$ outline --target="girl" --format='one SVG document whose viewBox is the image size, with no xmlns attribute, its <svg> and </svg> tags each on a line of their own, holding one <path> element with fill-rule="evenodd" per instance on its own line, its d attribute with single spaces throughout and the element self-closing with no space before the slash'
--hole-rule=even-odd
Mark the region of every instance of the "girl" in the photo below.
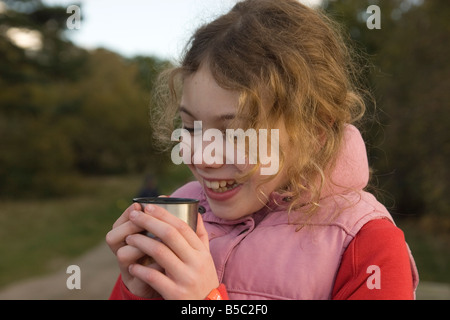
<svg viewBox="0 0 450 320">
<path fill-rule="evenodd" d="M 197 30 L 190 42 L 180 66 L 165 72 L 161 78 L 164 90 L 158 91 L 161 111 L 155 122 L 161 141 L 169 139 L 179 117 L 185 130 L 193 133 L 194 122 L 201 121 L 203 129 L 278 129 L 279 169 L 276 174 L 265 176 L 260 173 L 266 163 L 249 164 L 249 150 L 245 150 L 247 162 L 225 161 L 207 162 L 190 161 L 189 167 L 197 181 L 189 183 L 174 192 L 172 196 L 198 199 L 206 212 L 200 216 L 196 232 L 161 208 L 147 206 L 144 213 L 135 203 L 126 209 L 107 236 L 107 242 L 117 258 L 121 273 L 110 299 L 130 299 L 153 298 L 178 299 L 413 299 L 418 281 L 417 270 L 402 233 L 395 225 L 389 213 L 372 195 L 364 190 L 368 183 L 369 171 L 364 143 L 358 130 L 351 124 L 362 118 L 364 101 L 354 82 L 356 72 L 348 51 L 335 25 L 322 14 L 293 0 L 246 0 L 237 3 L 231 11 Z M 146 254 L 157 262 L 144 266 L 138 262 Z M 190 156 L 194 158 L 209 145 L 203 142 L 203 148 L 194 149 Z M 143 229 L 154 234 L 162 240 L 157 241 L 142 234 Z M 267 143 L 260 139 L 249 143 Z"/>
</svg>

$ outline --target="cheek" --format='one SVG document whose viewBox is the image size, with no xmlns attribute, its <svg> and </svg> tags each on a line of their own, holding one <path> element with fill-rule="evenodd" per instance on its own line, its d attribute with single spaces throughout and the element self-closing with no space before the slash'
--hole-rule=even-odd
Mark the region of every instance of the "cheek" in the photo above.
<svg viewBox="0 0 450 320">
<path fill-rule="evenodd" d="M 193 164 L 186 164 L 186 165 L 190 170 L 196 179 L 199 180 L 199 176 L 195 167 Z"/>
<path fill-rule="evenodd" d="M 251 185 L 255 193 L 266 199 L 272 192 L 277 191 L 284 187 L 287 181 L 287 178 L 283 170 L 275 176 L 261 175 L 254 175 Z"/>
</svg>

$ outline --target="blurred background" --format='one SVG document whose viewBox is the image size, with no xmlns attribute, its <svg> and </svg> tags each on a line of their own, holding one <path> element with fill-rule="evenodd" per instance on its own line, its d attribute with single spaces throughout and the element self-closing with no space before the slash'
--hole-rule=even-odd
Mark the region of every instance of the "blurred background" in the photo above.
<svg viewBox="0 0 450 320">
<path fill-rule="evenodd" d="M 134 197 L 144 192 L 168 193 L 192 178 L 186 168 L 173 165 L 168 156 L 153 149 L 149 121 L 151 90 L 158 72 L 176 62 L 187 40 L 196 27 L 231 8 L 235 0 L 196 1 L 90 0 L 73 1 L 59 0 L 0 0 L 0 240 L 0 299 L 106 299 L 118 274 L 114 258 L 105 245 L 104 238 L 114 222 Z M 450 184 L 450 135 L 448 129 L 450 125 L 450 2 L 434 0 L 358 0 L 314 1 L 302 1 L 321 8 L 342 24 L 360 53 L 371 61 L 362 71 L 377 103 L 368 100 L 368 118 L 362 127 L 372 169 L 372 190 L 390 210 L 397 224 L 402 228 L 416 261 L 421 278 L 418 299 L 450 299 L 450 200 L 447 194 Z M 66 268 L 73 263 L 81 267 L 81 290 L 68 290 Z M 377 4 L 381 11 L 381 29 L 368 29 L 367 24 L 367 6 Z M 66 10 L 71 4 L 80 7 L 81 20 L 78 28 L 69 28 L 68 21 L 74 12 Z"/>
</svg>

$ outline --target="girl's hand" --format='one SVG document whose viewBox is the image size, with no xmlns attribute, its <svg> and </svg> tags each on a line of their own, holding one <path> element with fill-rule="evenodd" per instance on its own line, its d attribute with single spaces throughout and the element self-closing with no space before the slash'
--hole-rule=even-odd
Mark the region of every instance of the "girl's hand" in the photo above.
<svg viewBox="0 0 450 320">
<path fill-rule="evenodd" d="M 209 242 L 208 235 L 205 229 L 201 215 L 199 214 L 196 233 L 183 221 L 172 215 L 163 208 L 151 205 L 147 205 L 144 213 L 137 210 L 131 210 L 128 217 L 136 229 L 144 229 L 158 237 L 161 241 L 153 239 L 141 234 L 133 233 L 126 237 L 126 243 L 140 253 L 144 253 L 152 257 L 165 271 L 149 266 L 145 266 L 135 263 L 130 264 L 128 269 L 129 275 L 143 282 L 161 294 L 164 299 L 204 299 L 213 289 L 218 287 L 219 283 L 213 260 L 209 250 Z"/>
<path fill-rule="evenodd" d="M 126 244 L 125 239 L 127 236 L 138 233 L 143 231 L 143 229 L 130 221 L 129 216 L 130 212 L 141 209 L 140 204 L 134 203 L 126 209 L 114 224 L 112 229 L 106 236 L 106 241 L 113 253 L 116 255 L 119 267 L 121 272 L 122 280 L 130 292 L 140 297 L 147 298 L 159 298 L 160 296 L 156 291 L 145 282 L 134 276 L 129 273 L 129 266 L 144 257 L 146 254 L 134 246 L 128 245 Z M 163 270 L 156 263 L 148 266 L 148 268 L 152 268 L 156 270 Z"/>
</svg>

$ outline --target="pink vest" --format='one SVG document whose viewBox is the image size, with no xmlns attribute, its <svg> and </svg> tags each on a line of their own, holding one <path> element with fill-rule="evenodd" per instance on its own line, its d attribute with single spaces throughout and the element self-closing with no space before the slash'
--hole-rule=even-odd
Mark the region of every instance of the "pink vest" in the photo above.
<svg viewBox="0 0 450 320">
<path fill-rule="evenodd" d="M 345 142 L 332 177 L 338 185 L 355 190 L 343 193 L 343 189 L 332 187 L 324 189 L 319 210 L 307 226 L 296 232 L 298 225 L 290 222 L 302 221 L 302 212 L 293 212 L 288 216 L 280 194 L 273 193 L 267 206 L 250 216 L 237 220 L 228 221 L 216 217 L 211 210 L 201 185 L 197 182 L 191 182 L 177 190 L 172 196 L 200 199 L 200 205 L 206 208 L 203 218 L 210 240 L 210 247 L 220 282 L 226 285 L 230 299 L 330 299 L 342 255 L 349 244 L 364 224 L 371 220 L 384 218 L 394 222 L 385 207 L 376 200 L 374 196 L 361 190 L 366 186 L 368 178 L 368 168 L 364 144 L 358 130 L 352 126 L 348 126 L 345 137 Z M 409 252 L 414 286 L 417 287 L 418 277 L 414 261 Z M 342 210 L 336 219 L 333 214 L 337 208 Z"/>
</svg>

